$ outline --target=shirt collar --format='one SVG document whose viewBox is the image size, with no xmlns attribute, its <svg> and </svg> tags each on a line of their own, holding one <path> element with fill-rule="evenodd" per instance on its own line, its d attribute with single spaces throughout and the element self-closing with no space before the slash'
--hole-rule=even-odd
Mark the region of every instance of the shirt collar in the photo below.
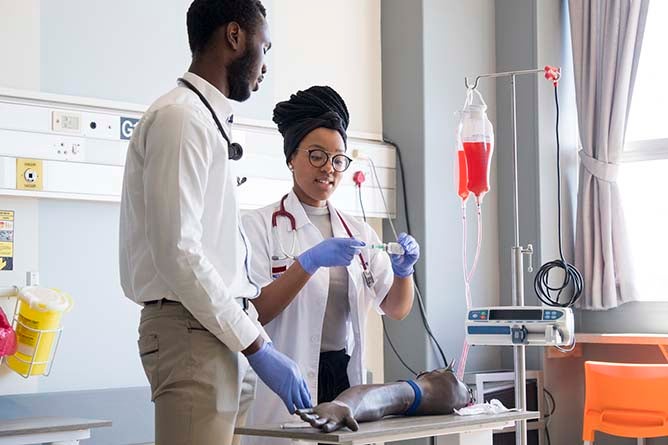
<svg viewBox="0 0 668 445">
<path fill-rule="evenodd" d="M 201 77 L 191 72 L 187 72 L 181 77 L 188 81 L 196 87 L 208 101 L 217 115 L 218 115 L 222 125 L 224 125 L 226 129 L 229 129 L 233 120 L 233 109 L 229 99 L 219 90 L 210 83 Z"/>
<path fill-rule="evenodd" d="M 329 208 L 327 205 L 323 207 L 314 207 L 306 204 L 302 202 L 301 204 L 304 209 L 308 217 L 316 216 L 330 215 Z"/>
</svg>

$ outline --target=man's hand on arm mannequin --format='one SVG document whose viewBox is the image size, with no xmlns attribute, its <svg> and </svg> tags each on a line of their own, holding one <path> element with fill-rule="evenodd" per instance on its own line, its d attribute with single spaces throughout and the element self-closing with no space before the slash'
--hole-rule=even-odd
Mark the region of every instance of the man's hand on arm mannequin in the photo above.
<svg viewBox="0 0 668 445">
<path fill-rule="evenodd" d="M 272 343 L 263 341 L 259 336 L 249 347 L 242 351 L 247 358 L 250 365 L 262 381 L 275 393 L 282 399 L 291 415 L 298 409 L 310 408 L 312 405 L 310 393 L 298 366 L 294 361 L 274 348 Z"/>
</svg>

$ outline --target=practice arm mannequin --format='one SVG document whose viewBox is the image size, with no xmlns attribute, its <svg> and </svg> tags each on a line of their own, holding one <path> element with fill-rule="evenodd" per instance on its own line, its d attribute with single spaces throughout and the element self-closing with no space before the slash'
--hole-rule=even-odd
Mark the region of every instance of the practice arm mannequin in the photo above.
<svg viewBox="0 0 668 445">
<path fill-rule="evenodd" d="M 345 426 L 357 432 L 359 422 L 375 421 L 389 415 L 400 415 L 406 412 L 415 400 L 415 391 L 408 382 L 394 382 L 383 384 L 361 385 L 354 386 L 341 393 L 333 402 L 320 404 L 313 408 L 297 411 L 301 418 L 315 427 L 327 432 L 335 431 Z M 472 394 L 467 386 L 456 378 L 451 368 L 422 373 L 414 380 L 421 390 L 422 398 L 413 415 L 442 415 L 452 413 L 454 409 L 462 408 L 472 402 Z"/>
</svg>

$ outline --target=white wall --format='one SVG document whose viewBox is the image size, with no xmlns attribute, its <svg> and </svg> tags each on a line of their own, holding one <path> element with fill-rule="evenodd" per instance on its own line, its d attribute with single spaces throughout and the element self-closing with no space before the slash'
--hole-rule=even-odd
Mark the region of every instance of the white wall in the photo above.
<svg viewBox="0 0 668 445">
<path fill-rule="evenodd" d="M 463 321 L 466 315 L 465 295 L 462 266 L 462 245 L 461 200 L 457 195 L 453 174 L 456 157 L 454 138 L 457 122 L 456 112 L 461 110 L 466 94 L 463 77 L 495 71 L 494 25 L 495 3 L 489 0 L 455 1 L 425 0 L 424 22 L 425 132 L 425 217 L 428 243 L 424 259 L 427 282 L 425 288 L 428 296 L 430 317 L 436 335 L 446 346 L 448 353 L 459 359 L 464 337 Z M 471 284 L 473 306 L 496 305 L 499 301 L 499 271 L 497 258 L 499 249 L 496 175 L 498 154 L 493 154 L 489 194 L 485 195 L 482 207 L 482 244 L 479 263 Z M 466 369 L 470 372 L 498 367 L 498 351 L 485 347 L 476 347 L 471 349 Z M 476 219 L 474 197 L 468 199 L 467 232 L 469 269 L 475 255 L 478 224 Z M 496 92 L 494 83 L 481 81 L 480 90 L 488 106 L 489 119 L 496 125 Z"/>
<path fill-rule="evenodd" d="M 86 0 L 71 0 L 59 1 L 43 0 L 41 6 L 41 91 L 79 96 L 103 98 L 136 103 L 148 104 L 173 85 L 176 77 L 180 76 L 188 66 L 189 53 L 186 35 L 185 14 L 189 0 L 145 0 L 138 2 L 126 0 L 92 3 Z"/>
<path fill-rule="evenodd" d="M 578 172 L 578 136 L 574 77 L 571 52 L 569 23 L 566 15 L 566 9 L 558 2 L 538 3 L 537 48 L 538 66 L 555 65 L 562 67 L 562 76 L 558 86 L 560 113 L 559 120 L 561 181 L 562 189 L 562 221 L 563 247 L 566 260 L 574 265 L 574 234 Z M 556 115 L 553 88 L 545 86 L 546 80 L 539 78 L 538 98 L 540 109 L 538 117 L 539 133 L 539 155 L 540 230 L 541 258 L 536 260 L 543 264 L 559 257 L 557 205 L 557 177 L 556 170 L 557 162 L 555 130 L 555 121 Z"/>
<path fill-rule="evenodd" d="M 39 89 L 40 41 L 40 22 L 39 18 L 40 0 L 27 0 L 19 2 L 11 0 L 0 0 L 0 74 L 0 85 L 13 88 L 28 89 Z M 13 210 L 15 214 L 14 271 L 0 271 L 0 286 L 25 285 L 25 272 L 38 270 L 38 246 L 39 240 L 37 232 L 39 211 L 37 201 L 28 199 L 4 197 L 0 197 L 0 210 Z M 33 392 L 38 388 L 38 380 L 27 381 L 3 366 L 0 370 L 0 395 L 18 391 Z M 11 318 L 16 301 L 0 299 L 0 305 Z"/>
<path fill-rule="evenodd" d="M 191 0 L 158 0 L 99 2 L 93 8 L 88 0 L 68 0 L 56 2 L 48 0 L 41 2 L 41 63 L 42 91 L 147 104 L 168 90 L 187 68 L 190 60 L 184 16 Z M 351 113 L 351 131 L 381 134 L 380 29 L 380 0 L 336 0 L 294 0 L 279 2 L 265 0 L 273 45 L 268 55 L 268 74 L 259 91 L 248 101 L 237 106 L 237 117 L 269 121 L 275 102 L 287 99 L 291 93 L 315 84 L 329 84 L 338 90 L 346 100 Z"/>
<path fill-rule="evenodd" d="M 84 0 L 43 1 L 31 0 L 16 1 L 0 0 L 0 52 L 3 68 L 0 72 L 0 86 L 147 104 L 168 90 L 190 64 L 184 17 L 190 0 L 158 0 L 99 2 L 92 3 Z M 47 378 L 21 379 L 6 371 L 0 371 L 0 395 L 145 386 L 146 382 L 136 351 L 136 342 L 139 308 L 123 298 L 119 283 L 117 262 L 118 204 L 12 199 L 0 196 L 0 209 L 15 208 L 22 221 L 17 230 L 17 265 L 15 273 L 1 272 L 0 285 L 23 283 L 25 271 L 39 269 L 43 285 L 63 288 L 73 295 L 76 306 L 63 319 L 65 330 L 52 374 Z M 268 61 L 270 71 L 259 93 L 237 107 L 237 118 L 269 121 L 275 101 L 285 99 L 294 91 L 316 84 L 330 84 L 339 90 L 347 101 L 352 117 L 350 130 L 378 135 L 381 131 L 380 67 L 380 0 L 309 1 L 295 0 L 279 2 L 264 0 L 274 43 Z M 322 25 L 323 14 L 329 18 L 327 27 Z"/>
<path fill-rule="evenodd" d="M 283 0 L 270 19 L 273 27 L 273 40 L 275 45 L 274 66 L 270 68 L 270 77 L 275 76 L 275 100 L 285 100 L 295 91 L 314 84 L 328 84 L 335 88 L 344 98 L 351 113 L 350 130 L 378 134 L 382 133 L 381 90 L 381 73 L 380 0 Z M 286 53 L 293 57 L 285 57 Z"/>
<path fill-rule="evenodd" d="M 407 212 L 403 212 L 401 193 L 398 198 L 398 231 L 405 228 L 405 213 L 410 214 L 411 230 L 421 243 L 421 259 L 416 268 L 432 330 L 444 350 L 447 360 L 459 359 L 464 337 L 464 323 L 466 308 L 462 264 L 462 231 L 460 207 L 452 177 L 454 167 L 456 112 L 461 109 L 465 97 L 464 76 L 495 71 L 495 3 L 489 0 L 461 1 L 424 0 L 420 1 L 384 0 L 382 4 L 383 70 L 383 118 L 385 135 L 400 145 L 406 174 Z M 498 237 L 496 178 L 493 173 L 490 193 L 485 197 L 484 206 L 482 251 L 478 270 L 473 281 L 473 300 L 476 305 L 494 305 L 499 302 Z M 416 303 L 410 315 L 400 322 L 388 322 L 387 327 L 392 341 L 408 364 L 418 371 L 443 366 L 425 332 Z M 471 350 L 467 371 L 498 368 L 500 363 L 499 348 L 478 347 Z M 390 351 L 385 356 L 385 374 L 388 380 L 407 378 L 409 374 Z M 489 106 L 490 118 L 495 121 L 494 83 L 487 83 L 481 88 Z M 469 215 L 469 262 L 473 259 L 477 229 L 475 218 Z M 469 202 L 469 210 L 476 206 Z"/>
<path fill-rule="evenodd" d="M 52 373 L 48 377 L 40 379 L 39 392 L 104 389 L 146 386 L 146 381 L 136 348 L 140 308 L 124 297 L 119 282 L 117 245 L 119 209 L 118 204 L 75 201 L 40 200 L 39 237 L 39 266 L 43 284 L 66 289 L 74 298 L 74 308 L 63 317 L 64 332 Z"/>
<path fill-rule="evenodd" d="M 39 65 L 40 61 L 40 23 L 39 18 L 40 0 L 0 0 L 0 67 L 0 85 L 7 87 L 25 89 L 39 89 L 40 75 Z"/>
</svg>

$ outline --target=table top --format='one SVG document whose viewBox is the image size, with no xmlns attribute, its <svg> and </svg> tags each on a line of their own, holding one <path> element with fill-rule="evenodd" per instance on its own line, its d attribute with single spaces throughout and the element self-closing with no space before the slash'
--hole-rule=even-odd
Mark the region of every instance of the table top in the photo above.
<svg viewBox="0 0 668 445">
<path fill-rule="evenodd" d="M 325 443 L 342 444 L 358 444 L 400 440 L 452 434 L 467 431 L 490 429 L 503 427 L 509 422 L 539 418 L 539 412 L 513 412 L 490 415 L 463 416 L 455 415 L 392 417 L 373 422 L 360 423 L 358 432 L 353 432 L 346 428 L 329 433 L 324 433 L 317 429 L 309 427 L 304 428 L 284 429 L 276 425 L 269 425 L 249 426 L 235 429 L 235 434 L 244 435 L 285 438 Z"/>
<path fill-rule="evenodd" d="M 576 333 L 576 342 L 581 343 L 612 344 L 650 345 L 661 345 L 668 344 L 668 334 L 654 334 L 632 333 Z"/>
<path fill-rule="evenodd" d="M 82 430 L 98 427 L 106 427 L 111 426 L 112 421 L 106 420 L 60 417 L 34 417 L 30 418 L 4 419 L 0 420 L 0 437 L 21 434 L 33 434 Z"/>
</svg>

